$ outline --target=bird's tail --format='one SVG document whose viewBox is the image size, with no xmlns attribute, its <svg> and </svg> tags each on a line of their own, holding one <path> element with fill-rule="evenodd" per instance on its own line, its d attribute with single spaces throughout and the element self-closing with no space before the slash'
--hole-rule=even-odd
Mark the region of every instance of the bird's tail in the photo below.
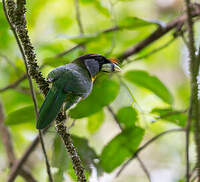
<svg viewBox="0 0 200 182">
<path fill-rule="evenodd" d="M 54 120 L 59 112 L 62 105 L 65 99 L 66 95 L 67 94 L 63 92 L 62 89 L 57 89 L 56 87 L 52 87 L 49 91 L 45 99 L 45 100 L 40 109 L 39 116 L 37 122 L 36 128 L 38 129 L 42 129 L 44 128 Z"/>
</svg>

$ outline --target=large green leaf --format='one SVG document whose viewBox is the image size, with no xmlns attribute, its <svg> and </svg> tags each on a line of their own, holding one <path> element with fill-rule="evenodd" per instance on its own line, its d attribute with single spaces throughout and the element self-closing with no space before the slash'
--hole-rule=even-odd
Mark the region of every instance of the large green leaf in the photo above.
<svg viewBox="0 0 200 182">
<path fill-rule="evenodd" d="M 124 77 L 129 81 L 134 84 L 136 84 L 142 87 L 150 90 L 164 101 L 169 104 L 172 104 L 173 100 L 173 98 L 171 94 L 164 84 L 155 76 L 151 76 L 150 74 L 145 71 L 139 70 L 133 70 L 125 73 Z"/>
<path fill-rule="evenodd" d="M 98 12 L 104 15 L 109 18 L 110 14 L 109 10 L 105 7 L 103 5 L 101 0 L 100 1 L 98 0 L 94 0 L 96 1 L 93 0 L 94 4 Z"/>
<path fill-rule="evenodd" d="M 74 119 L 86 117 L 91 115 L 99 111 L 105 106 L 109 104 L 115 99 L 118 94 L 119 90 L 119 84 L 117 81 L 110 79 L 109 79 L 108 75 L 102 75 L 102 76 L 98 78 L 94 84 L 94 87 L 91 94 L 84 100 L 77 104 L 77 106 L 69 111 L 69 114 L 71 118 L 76 118 Z"/>
<path fill-rule="evenodd" d="M 34 107 L 32 106 L 26 106 L 24 107 L 23 107 L 14 111 L 9 113 L 6 118 L 5 123 L 7 125 L 15 125 L 31 122 L 35 122 L 35 118 Z"/>
<path fill-rule="evenodd" d="M 136 17 L 127 17 L 122 19 L 121 19 L 118 24 L 120 28 L 121 26 L 121 28 L 134 29 L 141 28 L 141 27 L 153 25 L 157 25 L 156 23 L 149 21 L 144 20 Z"/>
<path fill-rule="evenodd" d="M 65 148 L 63 142 L 62 142 L 60 137 L 56 136 L 54 140 L 53 147 L 52 163 L 52 167 L 58 168 L 57 169 L 53 176 L 54 180 L 54 181 L 59 182 L 63 182 L 64 178 L 64 173 L 68 167 L 69 166 L 69 162 L 71 162 L 68 156 Z"/>
<path fill-rule="evenodd" d="M 43 64 L 46 65 L 48 65 L 54 67 L 60 66 L 61 65 L 68 64 L 71 60 L 66 59 L 65 57 L 60 57 L 56 58 L 48 57 L 50 58 L 46 58 L 43 60 Z"/>
<path fill-rule="evenodd" d="M 98 130 L 102 123 L 103 123 L 104 119 L 104 113 L 103 109 L 98 112 L 94 114 L 89 117 L 88 116 L 88 120 L 87 127 L 90 133 L 93 133 Z"/>
<path fill-rule="evenodd" d="M 8 46 L 12 39 L 12 35 L 11 37 L 9 30 L 9 25 L 3 12 L 3 6 L 1 1 L 0 3 L 0 10 L 1 8 L 0 15 L 0 35 L 1 39 L 0 44 L 0 49 L 2 49 L 2 50 L 8 47 Z"/>
<path fill-rule="evenodd" d="M 124 130 L 123 131 L 123 132 L 119 134 L 110 141 L 104 148 L 101 155 L 100 160 L 100 164 L 103 169 L 107 172 L 111 172 L 120 165 L 127 159 L 133 155 L 137 149 L 139 145 L 142 140 L 144 134 L 144 130 L 142 128 L 136 127 L 132 127 L 134 128 L 128 128 Z"/>
<path fill-rule="evenodd" d="M 135 109 L 132 108 L 134 107 L 127 106 L 129 107 L 124 107 L 120 109 L 117 113 L 117 118 L 120 123 L 125 128 L 127 128 L 135 125 L 135 123 L 137 120 L 137 113 Z"/>
<path fill-rule="evenodd" d="M 184 127 L 186 126 L 187 116 L 187 115 L 185 111 L 181 111 L 175 110 L 171 108 L 155 108 L 150 112 L 156 114 L 159 116 L 155 119 L 162 119 L 166 121 L 171 122 L 179 126 Z"/>
</svg>

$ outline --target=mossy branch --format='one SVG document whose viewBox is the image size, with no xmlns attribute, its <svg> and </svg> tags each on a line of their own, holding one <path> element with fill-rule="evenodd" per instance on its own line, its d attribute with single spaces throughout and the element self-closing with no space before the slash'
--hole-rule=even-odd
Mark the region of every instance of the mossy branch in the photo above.
<svg viewBox="0 0 200 182">
<path fill-rule="evenodd" d="M 20 40 L 23 48 L 23 50 L 28 61 L 28 71 L 30 75 L 36 82 L 39 88 L 45 96 L 46 96 L 49 90 L 49 85 L 44 78 L 39 70 L 39 67 L 37 63 L 36 55 L 34 51 L 34 48 L 32 44 L 28 35 L 28 30 L 26 24 L 25 14 L 26 10 L 25 6 L 26 2 L 25 0 L 18 0 L 17 3 L 17 7 L 13 0 L 7 0 L 8 16 L 10 20 L 11 24 L 10 24 L 12 29 L 15 29 Z M 83 182 L 87 181 L 84 175 L 84 169 L 81 165 L 81 161 L 72 142 L 70 135 L 70 134 L 67 133 L 66 127 L 62 122 L 65 117 L 60 113 L 57 118 L 57 123 L 59 123 L 59 127 L 57 127 L 57 131 L 58 133 L 61 137 L 65 145 L 67 150 L 71 157 L 74 169 L 77 176 L 78 181 Z M 21 165 L 17 165 L 20 163 L 16 163 L 13 168 L 15 170 L 11 170 L 11 173 L 9 177 L 9 182 L 14 181 L 16 177 L 18 174 L 19 167 L 23 166 L 21 161 Z"/>
</svg>

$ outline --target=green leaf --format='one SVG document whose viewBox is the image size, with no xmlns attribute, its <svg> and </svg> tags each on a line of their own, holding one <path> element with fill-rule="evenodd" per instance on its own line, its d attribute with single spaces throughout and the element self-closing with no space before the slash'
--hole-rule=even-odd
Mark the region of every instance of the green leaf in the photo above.
<svg viewBox="0 0 200 182">
<path fill-rule="evenodd" d="M 9 31 L 9 25 L 3 12 L 3 5 L 1 1 L 0 3 L 0 10 L 1 8 L 0 15 L 0 35 L 1 39 L 0 44 L 0 49 L 3 49 L 1 50 L 2 52 L 4 48 L 5 49 L 9 48 L 9 43 L 11 43 L 12 37 Z"/>
<path fill-rule="evenodd" d="M 78 153 L 79 154 L 82 161 L 83 161 L 84 167 L 88 170 L 86 171 L 91 172 L 91 165 L 95 167 L 96 167 L 98 173 L 100 174 L 102 171 L 101 167 L 96 163 L 94 161 L 99 158 L 94 150 L 94 149 L 89 146 L 88 141 L 86 138 L 82 138 L 74 135 L 72 137 L 73 143 L 77 149 Z"/>
<path fill-rule="evenodd" d="M 88 120 L 87 127 L 90 133 L 93 133 L 97 131 L 103 122 L 104 120 L 104 112 L 105 111 L 101 110 L 100 111 L 94 114 L 89 117 L 88 116 Z"/>
<path fill-rule="evenodd" d="M 156 76 L 152 76 L 147 73 L 146 71 L 138 70 L 133 70 L 125 73 L 124 77 L 129 81 L 134 84 L 136 84 L 151 91 L 159 97 L 164 101 L 169 104 L 172 104 L 173 102 L 173 97 L 169 91 L 166 87 Z"/>
<path fill-rule="evenodd" d="M 111 16 L 110 15 L 110 13 L 108 9 L 102 5 L 102 2 L 98 0 L 99 1 L 95 0 L 96 1 L 93 0 L 93 1 L 98 12 L 106 16 L 107 17 Z"/>
<path fill-rule="evenodd" d="M 54 175 L 54 181 L 59 182 L 63 182 L 64 178 L 64 173 L 67 172 L 69 176 L 70 175 L 72 179 L 76 180 L 76 176 L 74 172 L 73 167 L 71 160 L 68 155 L 66 151 L 66 149 L 60 137 L 56 136 L 54 140 L 53 150 L 52 161 L 52 166 L 56 168 L 57 168 L 57 172 Z M 86 172 L 87 177 L 88 177 L 91 171 L 91 165 L 96 167 L 96 168 L 99 173 L 101 172 L 101 168 L 95 163 L 94 164 L 94 159 L 97 159 L 98 157 L 94 150 L 89 146 L 88 141 L 87 139 L 78 137 L 79 136 L 72 135 L 71 137 L 79 155 L 83 163 L 83 165 L 87 171 Z"/>
<path fill-rule="evenodd" d="M 117 113 L 117 115 L 116 115 L 118 120 L 122 125 L 125 128 L 131 127 L 135 125 L 135 123 L 137 120 L 137 114 L 136 110 L 129 106 L 128 107 L 124 107 L 120 109 Z"/>
<path fill-rule="evenodd" d="M 159 118 L 169 122 L 171 122 L 179 126 L 184 127 L 186 126 L 187 118 L 187 114 L 185 112 L 172 109 L 173 108 L 154 108 L 151 112 L 151 113 L 158 114 L 158 116 Z"/>
<path fill-rule="evenodd" d="M 145 26 L 156 25 L 158 25 L 154 22 L 148 21 L 135 17 L 127 17 L 125 18 L 120 20 L 118 24 L 120 26 L 118 27 L 129 29 L 135 29 L 140 28 Z"/>
<path fill-rule="evenodd" d="M 109 104 L 115 99 L 118 94 L 119 90 L 119 84 L 117 81 L 110 79 L 109 79 L 108 75 L 102 75 L 102 76 L 98 78 L 94 84 L 92 92 L 86 99 L 77 104 L 77 106 L 69 111 L 69 114 L 71 118 L 75 118 L 76 119 L 86 117 L 91 115 L 99 111 L 105 106 Z"/>
<path fill-rule="evenodd" d="M 142 140 L 144 134 L 144 130 L 143 129 L 138 127 L 133 127 L 135 128 L 127 128 L 124 130 L 110 141 L 104 148 L 101 155 L 100 160 L 100 164 L 105 171 L 107 172 L 111 172 L 120 165 L 127 159 L 133 155 L 136 151 L 139 145 Z"/>
<path fill-rule="evenodd" d="M 54 139 L 53 148 L 52 163 L 52 167 L 56 167 L 58 171 L 53 175 L 54 181 L 58 182 L 62 182 L 64 179 L 64 173 L 65 171 L 68 167 L 70 160 L 68 156 L 65 148 L 63 142 L 62 142 L 60 137 L 56 136 Z"/>
<path fill-rule="evenodd" d="M 78 36 L 68 37 L 68 39 L 78 44 L 85 43 L 92 41 L 95 41 L 93 40 L 97 38 L 102 34 L 100 33 L 96 33 L 94 34 L 90 34 L 82 35 Z"/>
<path fill-rule="evenodd" d="M 43 60 L 43 64 L 46 65 L 53 66 L 51 67 L 56 67 L 62 65 L 67 64 L 71 61 L 69 60 L 64 57 L 55 58 L 49 57 L 50 58 L 46 58 Z"/>
<path fill-rule="evenodd" d="M 34 107 L 32 106 L 26 106 L 24 107 L 23 107 L 14 111 L 9 113 L 6 118 L 5 123 L 7 125 L 15 125 L 31 122 L 36 122 L 35 119 Z"/>
<path fill-rule="evenodd" d="M 98 12 L 106 16 L 107 17 L 111 16 L 110 15 L 110 14 L 109 10 L 105 7 L 104 7 L 101 0 L 80 0 L 81 3 L 86 4 L 90 4 L 94 5 L 94 6 Z"/>
</svg>

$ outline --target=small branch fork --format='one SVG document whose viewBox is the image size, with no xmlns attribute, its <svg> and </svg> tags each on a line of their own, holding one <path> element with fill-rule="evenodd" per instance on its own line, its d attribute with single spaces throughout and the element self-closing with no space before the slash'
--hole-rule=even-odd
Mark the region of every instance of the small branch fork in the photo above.
<svg viewBox="0 0 200 182">
<path fill-rule="evenodd" d="M 130 162 L 135 158 L 137 158 L 138 161 L 140 165 L 147 177 L 150 182 L 151 182 L 151 177 L 149 171 L 148 172 L 147 168 L 142 161 L 138 155 L 141 151 L 142 151 L 152 143 L 161 137 L 167 134 L 169 134 L 175 132 L 179 132 L 181 131 L 182 132 L 186 130 L 181 128 L 177 128 L 175 129 L 171 129 L 163 132 L 155 136 L 148 141 L 140 147 L 137 150 L 128 161 L 124 163 L 118 172 L 116 176 L 117 177 L 118 177 Z M 114 112 L 110 106 L 107 107 L 108 110 L 111 114 L 114 120 L 117 124 L 119 127 L 121 131 L 122 129 L 122 128 Z M 175 114 L 177 114 L 176 112 Z"/>
<path fill-rule="evenodd" d="M 175 132 L 181 132 L 185 131 L 185 129 L 179 128 L 175 129 L 171 129 L 163 132 L 155 136 L 148 141 L 140 147 L 137 150 L 128 161 L 124 163 L 118 172 L 116 176 L 117 178 L 121 173 L 132 160 L 137 157 L 138 154 L 142 151 L 148 146 L 155 141 L 161 137 L 167 134 Z"/>
<path fill-rule="evenodd" d="M 164 26 L 163 27 L 159 26 L 156 30 L 143 40 L 138 43 L 125 51 L 120 55 L 118 57 L 121 63 L 128 58 L 133 55 L 139 52 L 147 47 L 156 41 L 161 38 L 169 32 L 174 29 L 180 29 L 180 27 L 182 27 L 186 21 L 187 17 L 187 14 L 184 14 L 180 16 L 169 22 Z M 76 45 L 73 47 L 60 53 L 54 57 L 60 57 L 64 56 L 69 53 L 83 46 L 87 43 L 87 41 Z M 198 16 L 200 16 L 200 5 L 196 3 L 191 5 L 191 10 L 192 8 L 191 14 L 192 18 L 194 18 Z M 121 30 L 121 27 L 117 26 L 115 26 L 104 30 L 98 33 L 107 33 Z M 169 45 L 171 42 L 168 43 L 168 44 Z M 178 36 L 177 34 L 176 38 Z"/>
<path fill-rule="evenodd" d="M 156 29 L 153 33 L 142 41 L 141 41 L 137 44 L 132 47 L 124 52 L 118 57 L 121 62 L 134 54 L 138 53 L 139 52 L 143 49 L 148 46 L 154 42 L 159 39 L 167 33 L 172 30 L 172 29 L 181 27 L 185 22 L 187 19 L 187 14 L 182 14 L 184 15 L 180 16 L 177 18 L 166 24 L 166 26 L 162 27 L 161 26 Z M 191 12 L 191 17 L 195 17 L 200 15 L 200 5 L 198 4 L 192 4 L 192 6 L 190 6 L 192 11 Z"/>
<path fill-rule="evenodd" d="M 147 168 L 143 162 L 138 155 L 137 153 L 136 157 L 142 169 L 146 175 L 149 181 L 150 182 L 151 182 L 151 179 L 150 174 Z M 121 126 L 119 121 L 118 121 L 117 117 L 114 112 L 110 106 L 107 107 L 108 110 L 111 114 L 114 120 L 118 126 L 121 132 L 123 130 L 122 126 Z"/>
</svg>

